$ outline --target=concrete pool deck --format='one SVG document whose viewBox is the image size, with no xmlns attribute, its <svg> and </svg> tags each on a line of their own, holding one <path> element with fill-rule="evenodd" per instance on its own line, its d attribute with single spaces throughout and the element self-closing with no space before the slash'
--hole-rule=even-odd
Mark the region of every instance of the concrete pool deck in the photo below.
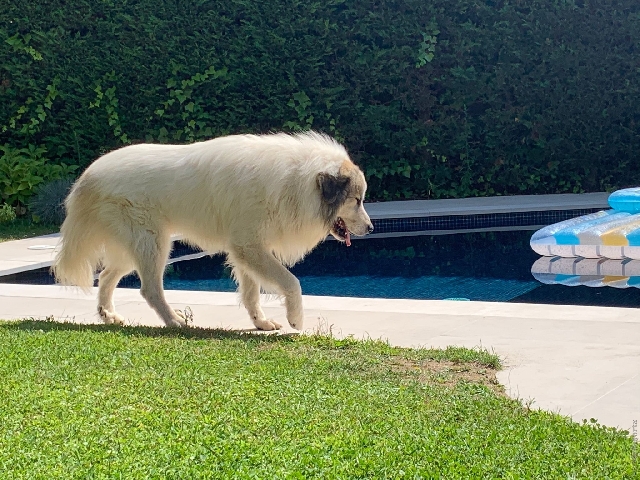
<svg viewBox="0 0 640 480">
<path fill-rule="evenodd" d="M 503 360 L 505 367 L 497 376 L 508 394 L 536 407 L 557 412 L 577 420 L 595 418 L 602 424 L 630 430 L 634 420 L 640 419 L 640 316 L 636 309 L 620 308 L 540 305 L 488 302 L 462 302 L 435 300 L 400 300 L 305 296 L 306 320 L 305 331 L 330 330 L 337 336 L 384 339 L 395 345 L 410 347 L 445 347 L 451 345 L 486 348 L 495 351 Z M 95 289 L 90 295 L 57 286 L 0 284 L 0 319 L 11 320 L 33 317 L 97 324 Z M 499 213 L 495 210 L 510 205 L 509 212 L 521 207 L 521 211 L 596 208 L 606 208 L 607 193 L 565 196 L 501 197 L 493 204 L 483 199 L 443 200 L 438 204 L 419 205 L 414 202 L 403 202 L 399 205 L 369 204 L 372 218 L 391 218 L 405 211 L 413 211 L 412 216 L 434 214 L 436 209 L 442 215 L 481 213 Z M 244 309 L 239 307 L 237 296 L 231 293 L 167 291 L 167 299 L 176 308 L 189 307 L 194 311 L 194 325 L 211 328 L 216 327 L 245 330 L 252 326 Z M 0 244 L 0 276 L 49 265 L 59 236 L 54 235 Z M 117 289 L 115 297 L 118 310 L 131 324 L 162 325 L 155 315 L 135 289 Z M 263 301 L 266 314 L 286 325 L 284 310 L 279 301 Z"/>
</svg>

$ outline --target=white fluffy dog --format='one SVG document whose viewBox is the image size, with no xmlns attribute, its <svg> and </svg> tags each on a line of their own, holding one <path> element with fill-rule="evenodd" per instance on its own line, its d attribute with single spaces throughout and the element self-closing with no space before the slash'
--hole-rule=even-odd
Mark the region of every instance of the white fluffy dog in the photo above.
<svg viewBox="0 0 640 480">
<path fill-rule="evenodd" d="M 343 146 L 326 136 L 313 132 L 293 135 L 284 134 L 227 136 L 188 145 L 165 145 L 143 144 L 124 147 L 100 157 L 79 178 L 66 201 L 67 216 L 61 228 L 62 243 L 52 268 L 59 283 L 89 288 L 94 284 L 94 273 L 101 264 L 104 268 L 99 277 L 98 311 L 104 322 L 122 324 L 124 319 L 115 312 L 112 296 L 119 279 L 135 270 L 141 279 L 141 295 L 168 326 L 184 326 L 185 320 L 166 303 L 163 288 L 163 274 L 170 251 L 172 234 L 181 234 L 183 240 L 208 252 L 226 252 L 239 288 L 241 299 L 256 327 L 265 330 L 279 329 L 281 325 L 266 318 L 259 304 L 260 289 L 284 296 L 288 323 L 299 330 L 304 325 L 300 281 L 284 267 L 298 261 L 329 234 L 350 245 L 350 234 L 365 235 L 374 229 L 363 205 L 367 185 L 360 169 L 353 164 Z"/>
</svg>

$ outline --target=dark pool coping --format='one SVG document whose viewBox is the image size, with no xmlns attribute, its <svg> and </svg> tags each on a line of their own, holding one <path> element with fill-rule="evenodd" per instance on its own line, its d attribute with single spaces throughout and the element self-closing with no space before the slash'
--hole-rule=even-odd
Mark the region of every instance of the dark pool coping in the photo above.
<svg viewBox="0 0 640 480">
<path fill-rule="evenodd" d="M 442 216 L 483 215 L 539 211 L 579 210 L 590 209 L 602 209 L 609 208 L 607 201 L 609 193 L 605 192 L 575 194 L 533 195 L 503 196 L 454 199 L 377 202 L 366 203 L 366 209 L 372 219 L 409 218 L 416 218 Z"/>
</svg>

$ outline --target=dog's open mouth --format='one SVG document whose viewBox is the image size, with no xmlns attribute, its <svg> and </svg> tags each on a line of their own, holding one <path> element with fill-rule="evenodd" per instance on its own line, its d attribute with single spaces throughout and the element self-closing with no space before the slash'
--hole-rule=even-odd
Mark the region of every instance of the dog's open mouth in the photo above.
<svg viewBox="0 0 640 480">
<path fill-rule="evenodd" d="M 346 226 L 345 222 L 342 218 L 338 217 L 333 226 L 332 231 L 333 235 L 340 240 L 344 241 L 348 248 L 351 244 L 350 232 Z"/>
</svg>

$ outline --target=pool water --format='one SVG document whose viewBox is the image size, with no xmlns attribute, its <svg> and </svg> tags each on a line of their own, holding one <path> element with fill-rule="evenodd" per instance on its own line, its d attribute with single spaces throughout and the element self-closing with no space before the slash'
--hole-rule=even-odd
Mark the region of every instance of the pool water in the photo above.
<svg viewBox="0 0 640 480">
<path fill-rule="evenodd" d="M 301 282 L 303 294 L 326 296 L 391 298 L 402 299 L 441 299 L 632 307 L 640 306 L 640 288 L 621 289 L 609 287 L 595 288 L 584 286 L 547 285 L 537 281 L 531 274 L 531 266 L 540 257 L 528 246 L 532 230 L 450 234 L 354 240 L 351 247 L 329 240 L 320 245 L 299 264 L 291 269 Z M 164 283 L 167 290 L 236 291 L 236 286 L 222 255 L 178 262 L 167 267 Z M 0 278 L 0 283 L 16 283 L 45 284 L 54 283 L 46 268 L 35 271 Z M 139 288 L 139 280 L 133 275 L 121 280 L 120 287 Z M 189 253 L 184 247 L 179 247 L 180 254 Z"/>
<path fill-rule="evenodd" d="M 531 266 L 540 257 L 528 246 L 532 231 L 505 231 L 501 232 L 466 233 L 356 240 L 349 247 L 334 241 L 326 241 L 290 270 L 299 278 L 304 294 L 326 296 L 389 298 L 406 299 L 438 299 L 618 306 L 634 307 L 640 305 L 640 289 L 591 288 L 586 286 L 545 285 L 537 281 L 531 274 Z M 235 291 L 236 287 L 221 255 L 177 263 L 169 267 L 165 279 L 165 289 L 176 290 Z M 130 278 L 123 282 L 124 286 L 139 287 L 137 280 Z"/>
</svg>

